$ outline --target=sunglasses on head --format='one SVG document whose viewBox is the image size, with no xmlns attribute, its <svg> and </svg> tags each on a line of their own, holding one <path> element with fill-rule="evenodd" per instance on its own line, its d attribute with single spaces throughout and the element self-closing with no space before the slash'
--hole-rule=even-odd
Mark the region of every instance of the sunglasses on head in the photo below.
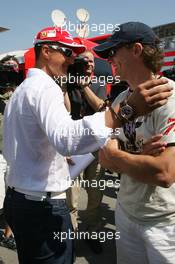
<svg viewBox="0 0 175 264">
<path fill-rule="evenodd" d="M 49 45 L 47 46 L 54 50 L 62 52 L 66 57 L 70 57 L 74 54 L 73 53 L 72 49 L 67 48 L 58 46 L 59 45 Z"/>
</svg>

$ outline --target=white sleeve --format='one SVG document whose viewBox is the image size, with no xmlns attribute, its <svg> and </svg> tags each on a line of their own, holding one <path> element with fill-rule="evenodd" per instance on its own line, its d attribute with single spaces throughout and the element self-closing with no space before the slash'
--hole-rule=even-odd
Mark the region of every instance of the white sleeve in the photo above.
<svg viewBox="0 0 175 264">
<path fill-rule="evenodd" d="M 50 142 L 56 149 L 59 153 L 65 156 L 70 155 L 82 154 L 95 151 L 96 150 L 103 146 L 107 138 L 111 132 L 110 128 L 105 127 L 105 123 L 104 112 L 95 114 L 76 121 L 72 120 L 68 112 L 65 107 L 63 95 L 61 89 L 52 86 L 52 87 L 47 88 L 37 95 L 35 94 L 32 99 L 33 102 L 32 109 L 37 119 L 37 121 L 44 132 L 47 136 Z"/>
</svg>

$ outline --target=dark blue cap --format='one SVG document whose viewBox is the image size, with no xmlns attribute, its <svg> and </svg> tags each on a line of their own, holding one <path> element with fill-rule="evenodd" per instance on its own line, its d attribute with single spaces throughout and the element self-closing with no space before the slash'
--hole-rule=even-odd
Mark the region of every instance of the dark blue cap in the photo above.
<svg viewBox="0 0 175 264">
<path fill-rule="evenodd" d="M 93 49 L 97 55 L 103 58 L 108 58 L 110 50 L 115 47 L 119 46 L 123 44 L 126 44 L 138 42 L 144 44 L 155 46 L 158 38 L 152 29 L 147 25 L 143 23 L 139 22 L 128 22 L 123 24 L 122 24 L 117 28 L 115 29 L 113 33 L 107 40 L 107 41 L 97 46 Z"/>
</svg>

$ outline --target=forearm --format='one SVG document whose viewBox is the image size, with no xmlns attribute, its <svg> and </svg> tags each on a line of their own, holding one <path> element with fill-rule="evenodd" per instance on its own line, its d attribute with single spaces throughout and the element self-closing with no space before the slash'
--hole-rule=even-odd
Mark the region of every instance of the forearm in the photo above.
<svg viewBox="0 0 175 264">
<path fill-rule="evenodd" d="M 122 121 L 118 118 L 117 113 L 119 110 L 119 105 L 116 105 L 115 108 L 115 112 L 114 114 L 114 110 L 110 109 L 112 108 L 108 108 L 105 112 L 105 126 L 111 128 L 116 129 L 114 128 L 120 127 L 122 126 L 125 120 Z M 104 101 L 95 95 L 87 85 L 83 90 L 84 91 L 84 95 L 86 99 L 91 106 L 95 111 L 98 111 L 101 106 L 103 105 Z"/>
<path fill-rule="evenodd" d="M 100 107 L 102 107 L 102 106 L 104 103 L 104 101 L 97 96 L 95 94 L 89 87 L 90 86 L 85 86 L 83 89 L 84 96 L 89 104 L 93 109 L 95 111 L 99 111 Z"/>
<path fill-rule="evenodd" d="M 119 110 L 119 105 L 116 105 L 115 108 L 115 113 L 114 112 L 109 106 L 108 110 L 105 111 L 105 124 L 106 126 L 114 129 L 117 128 L 121 127 L 123 124 L 116 114 L 114 114 L 117 113 Z"/>
<path fill-rule="evenodd" d="M 135 155 L 119 150 L 117 150 L 117 152 L 112 154 L 108 157 L 111 161 L 114 167 L 116 163 L 117 170 L 125 173 L 136 180 L 137 180 L 144 183 L 154 185 L 158 185 L 164 187 L 169 187 L 170 184 L 169 179 L 169 168 L 163 160 L 162 157 L 155 157 L 147 155 Z"/>
</svg>

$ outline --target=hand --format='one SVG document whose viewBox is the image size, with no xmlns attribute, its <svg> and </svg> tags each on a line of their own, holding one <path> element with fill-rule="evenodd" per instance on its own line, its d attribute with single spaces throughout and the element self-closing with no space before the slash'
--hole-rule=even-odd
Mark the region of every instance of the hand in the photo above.
<svg viewBox="0 0 175 264">
<path fill-rule="evenodd" d="M 172 88 L 167 79 L 163 78 L 159 78 L 161 79 L 156 79 L 147 81 L 139 85 L 128 99 L 128 104 L 134 108 L 137 117 L 138 116 L 144 115 L 163 105 L 167 103 L 168 97 L 172 95 Z"/>
<path fill-rule="evenodd" d="M 83 90 L 87 85 L 88 87 L 91 80 L 91 77 L 89 76 L 84 76 L 81 78 L 79 78 L 78 83 L 77 81 L 78 85 L 80 85 Z"/>
<path fill-rule="evenodd" d="M 111 162 L 106 155 L 104 150 L 102 149 L 100 149 L 98 154 L 100 166 L 101 164 L 102 168 L 106 168 L 110 170 L 112 172 L 114 171 L 113 164 L 112 166 Z"/>
<path fill-rule="evenodd" d="M 76 164 L 75 163 L 71 158 L 72 157 L 66 157 L 67 163 L 72 166 Z"/>
<path fill-rule="evenodd" d="M 140 153 L 143 155 L 148 155 L 157 156 L 161 154 L 163 152 L 164 152 L 167 145 L 167 143 L 166 142 L 162 142 L 160 141 L 163 135 L 161 134 L 157 134 L 159 135 L 156 135 L 152 137 L 143 144 L 143 151 Z"/>
<path fill-rule="evenodd" d="M 118 147 L 118 141 L 115 139 L 110 139 L 106 142 L 108 143 L 101 149 L 100 148 L 99 155 L 99 162 L 103 168 L 106 168 L 112 171 L 120 172 L 117 166 L 117 164 L 112 161 L 111 157 L 112 157 L 115 151 L 115 155 L 116 154 Z"/>
<path fill-rule="evenodd" d="M 105 155 L 109 156 L 107 157 L 109 158 L 113 156 L 119 148 L 119 143 L 117 139 L 115 138 L 109 138 L 106 143 L 103 147 L 103 148 Z"/>
</svg>

